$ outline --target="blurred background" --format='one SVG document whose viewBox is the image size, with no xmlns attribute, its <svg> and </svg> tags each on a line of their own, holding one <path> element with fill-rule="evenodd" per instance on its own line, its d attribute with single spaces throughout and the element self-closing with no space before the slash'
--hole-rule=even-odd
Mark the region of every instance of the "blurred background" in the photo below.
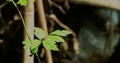
<svg viewBox="0 0 120 63">
<path fill-rule="evenodd" d="M 69 27 L 71 29 L 76 33 L 76 37 L 78 41 L 80 54 L 75 54 L 73 46 L 72 37 L 71 35 L 65 38 L 67 45 L 65 46 L 69 49 L 67 50 L 65 50 L 65 48 L 60 47 L 61 51 L 55 52 L 56 51 L 52 51 L 52 54 L 54 63 L 119 63 L 120 53 L 120 9 L 116 7 L 114 7 L 118 2 L 120 6 L 120 1 L 118 0 L 114 0 L 116 1 L 115 3 L 111 1 L 106 1 L 105 0 L 106 4 L 101 2 L 97 1 L 97 3 L 89 1 L 90 0 L 65 0 L 67 2 L 64 2 L 64 0 L 52 0 L 56 5 L 53 5 L 51 8 L 48 4 L 48 0 L 44 0 L 44 3 L 46 16 L 50 14 L 51 12 L 56 15 L 59 20 L 65 25 Z M 22 25 L 21 19 L 18 13 L 18 12 L 12 3 L 5 0 L 0 0 L 0 63 L 22 63 L 23 53 L 23 47 L 22 43 L 24 34 L 23 33 L 23 23 Z M 56 24 L 57 23 L 53 23 L 54 25 L 54 30 L 59 29 L 65 29 Z M 36 16 L 37 12 L 37 9 L 35 12 L 35 26 L 38 26 L 38 17 Z M 47 18 L 49 33 L 51 30 L 52 25 L 51 23 L 48 18 Z M 24 7 L 18 5 L 22 13 L 24 13 Z M 42 62 L 45 63 L 45 57 L 44 54 L 41 58 Z M 59 6 L 63 7 L 62 8 L 62 10 L 59 9 Z M 35 63 L 38 63 L 35 57 Z M 110 2 L 110 6 L 108 3 Z M 106 5 L 107 4 L 108 4 L 108 6 Z"/>
</svg>

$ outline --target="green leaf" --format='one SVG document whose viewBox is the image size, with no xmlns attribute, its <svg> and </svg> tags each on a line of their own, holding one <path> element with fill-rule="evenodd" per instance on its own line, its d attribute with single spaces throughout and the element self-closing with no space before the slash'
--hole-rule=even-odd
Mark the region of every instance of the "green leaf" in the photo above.
<svg viewBox="0 0 120 63">
<path fill-rule="evenodd" d="M 52 31 L 51 35 L 63 36 L 67 36 L 68 35 L 72 33 L 69 31 L 63 30 L 59 31 L 61 30 L 57 30 L 53 32 Z"/>
<path fill-rule="evenodd" d="M 27 0 L 20 0 L 16 3 L 19 4 L 22 6 L 26 6 L 27 4 Z"/>
<path fill-rule="evenodd" d="M 24 49 L 27 49 L 31 47 L 31 44 L 26 44 L 28 45 L 24 45 Z"/>
<path fill-rule="evenodd" d="M 30 40 L 26 40 L 21 43 L 23 44 L 25 49 L 28 48 L 32 47 L 31 46 L 31 41 Z"/>
<path fill-rule="evenodd" d="M 44 39 L 46 40 L 42 40 L 46 42 L 50 42 L 54 44 L 55 44 L 57 43 L 49 39 Z"/>
<path fill-rule="evenodd" d="M 44 38 L 46 34 L 45 31 L 40 28 L 36 27 L 34 27 L 35 32 L 35 36 L 40 39 L 40 40 Z"/>
<path fill-rule="evenodd" d="M 33 53 L 33 54 L 37 52 L 38 50 L 38 48 L 41 43 L 41 41 L 37 39 L 32 40 L 30 41 L 31 40 L 26 40 L 22 42 L 24 45 L 25 50 L 26 49 L 28 48 L 32 51 L 30 52 Z"/>
<path fill-rule="evenodd" d="M 26 40 L 21 43 L 25 45 L 27 44 L 30 44 L 32 42 L 30 40 Z"/>
<path fill-rule="evenodd" d="M 48 40 L 50 40 L 56 42 L 64 42 L 64 39 L 63 38 L 59 36 L 50 35 L 48 36 Z"/>
<path fill-rule="evenodd" d="M 32 45 L 37 46 L 39 46 L 41 43 L 41 41 L 37 39 L 33 39 L 35 40 L 31 40 Z"/>
<path fill-rule="evenodd" d="M 36 53 L 37 51 L 38 53 L 38 48 L 41 43 L 41 41 L 36 39 L 35 39 L 31 41 L 32 43 L 30 49 L 32 54 Z"/>
<path fill-rule="evenodd" d="M 57 46 L 57 45 L 52 42 L 49 42 L 45 40 L 42 41 L 44 42 L 42 42 L 44 47 L 47 49 L 49 49 L 55 51 L 59 51 L 58 47 Z"/>
</svg>

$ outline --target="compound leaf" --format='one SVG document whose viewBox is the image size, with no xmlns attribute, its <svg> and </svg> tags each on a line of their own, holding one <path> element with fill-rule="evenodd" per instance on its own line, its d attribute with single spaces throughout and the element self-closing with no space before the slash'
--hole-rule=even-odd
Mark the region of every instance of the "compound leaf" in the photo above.
<svg viewBox="0 0 120 63">
<path fill-rule="evenodd" d="M 53 32 L 52 31 L 51 35 L 63 36 L 67 36 L 67 35 L 71 34 L 71 32 L 66 30 L 63 30 L 59 31 L 61 30 L 57 30 Z"/>
<path fill-rule="evenodd" d="M 38 48 L 41 43 L 41 41 L 36 39 L 35 39 L 31 41 L 32 43 L 30 49 L 32 54 L 33 53 L 34 55 L 34 53 L 38 52 Z"/>
<path fill-rule="evenodd" d="M 27 0 L 20 0 L 16 3 L 19 4 L 22 6 L 26 6 L 27 4 Z"/>
<path fill-rule="evenodd" d="M 28 48 L 30 48 L 31 44 L 31 41 L 30 40 L 26 40 L 21 43 L 23 44 L 25 49 Z"/>
<path fill-rule="evenodd" d="M 40 39 L 40 40 L 44 38 L 46 34 L 45 31 L 40 28 L 36 27 L 34 27 L 35 32 L 35 36 Z"/>
<path fill-rule="evenodd" d="M 21 43 L 25 45 L 27 44 L 30 44 L 32 42 L 30 40 L 26 40 Z"/>
<path fill-rule="evenodd" d="M 59 36 L 50 35 L 49 34 L 48 39 L 55 42 L 64 42 L 64 39 L 63 38 Z"/>
<path fill-rule="evenodd" d="M 58 47 L 57 46 L 54 42 L 50 42 L 46 40 L 42 40 L 44 41 L 42 42 L 44 47 L 47 49 L 49 49 L 55 51 L 59 51 Z"/>
</svg>

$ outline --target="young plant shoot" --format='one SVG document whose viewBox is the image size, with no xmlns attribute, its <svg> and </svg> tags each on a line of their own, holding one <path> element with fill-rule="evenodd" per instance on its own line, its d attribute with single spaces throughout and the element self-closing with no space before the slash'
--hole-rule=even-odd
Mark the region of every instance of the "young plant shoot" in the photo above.
<svg viewBox="0 0 120 63">
<path fill-rule="evenodd" d="M 8 1 L 12 2 L 18 11 L 22 20 L 23 25 L 25 29 L 26 34 L 27 32 L 28 40 L 23 41 L 22 43 L 24 46 L 24 48 L 29 48 L 32 54 L 36 54 L 37 58 L 38 56 L 37 51 L 38 53 L 38 48 L 42 43 L 45 49 L 49 49 L 55 51 L 59 51 L 58 47 L 57 47 L 56 43 L 60 42 L 64 42 L 64 39 L 61 37 L 65 37 L 70 34 L 71 34 L 71 32 L 66 30 L 58 30 L 54 31 L 48 35 L 47 39 L 44 39 L 47 33 L 43 30 L 40 28 L 36 27 L 32 28 L 34 29 L 34 35 L 38 38 L 36 39 L 31 40 L 29 37 L 28 32 L 26 28 L 26 26 L 22 15 L 17 5 L 18 4 L 20 4 L 22 6 L 26 6 L 27 4 L 27 0 L 18 0 L 17 4 L 16 2 L 15 4 L 14 0 L 10 0 Z M 39 63 L 41 63 L 39 58 L 38 57 Z M 35 2 L 35 0 L 32 0 L 30 1 Z"/>
</svg>

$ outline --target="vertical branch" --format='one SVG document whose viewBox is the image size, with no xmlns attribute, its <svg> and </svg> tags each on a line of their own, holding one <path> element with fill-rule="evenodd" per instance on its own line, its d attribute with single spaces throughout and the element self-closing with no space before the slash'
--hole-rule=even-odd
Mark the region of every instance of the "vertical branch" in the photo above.
<svg viewBox="0 0 120 63">
<path fill-rule="evenodd" d="M 39 19 L 39 23 L 42 29 L 46 31 L 48 33 L 46 20 L 45 15 L 43 4 L 43 0 L 36 0 L 36 5 L 38 12 Z M 51 52 L 50 50 L 46 50 L 46 57 L 47 63 L 53 63 Z M 45 38 L 46 39 L 48 34 L 47 34 Z"/>
<path fill-rule="evenodd" d="M 25 40 L 29 39 L 33 40 L 34 38 L 34 30 L 32 29 L 34 26 L 34 3 L 30 1 L 32 0 L 27 0 L 28 2 L 27 6 L 25 7 L 24 16 L 25 20 L 26 28 L 28 32 L 29 38 L 28 38 L 26 33 L 25 32 L 24 30 L 24 38 Z M 24 57 L 23 62 L 24 63 L 34 63 L 34 56 L 30 56 L 31 54 L 30 49 L 24 49 L 23 59 Z"/>
</svg>

